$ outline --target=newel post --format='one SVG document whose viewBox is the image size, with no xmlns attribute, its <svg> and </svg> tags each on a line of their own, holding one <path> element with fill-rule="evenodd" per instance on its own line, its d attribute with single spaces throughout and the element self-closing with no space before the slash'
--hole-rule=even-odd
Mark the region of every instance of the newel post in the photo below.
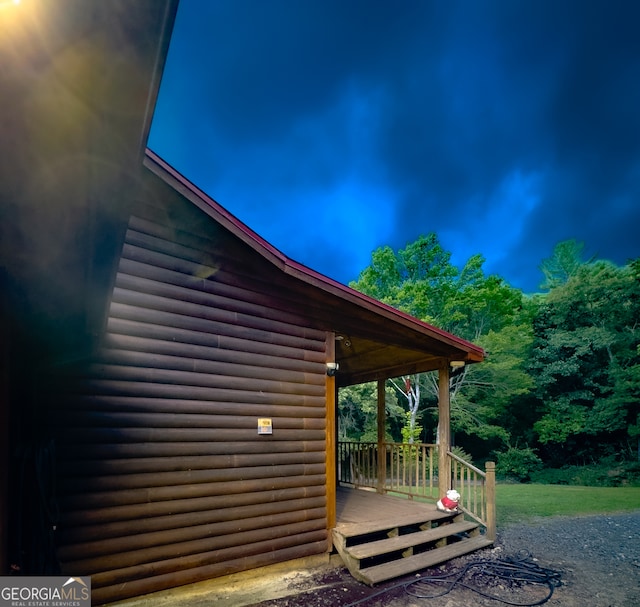
<svg viewBox="0 0 640 607">
<path fill-rule="evenodd" d="M 450 487 L 451 479 L 451 461 L 448 455 L 451 447 L 450 416 L 449 364 L 446 362 L 439 368 L 438 389 L 438 480 L 439 495 L 443 496 Z"/>
<path fill-rule="evenodd" d="M 496 512 L 496 493 L 495 470 L 495 462 L 487 461 L 485 469 L 486 477 L 485 481 L 486 485 L 486 506 L 487 510 L 486 515 L 486 534 L 489 540 L 495 541 L 497 535 Z"/>
</svg>

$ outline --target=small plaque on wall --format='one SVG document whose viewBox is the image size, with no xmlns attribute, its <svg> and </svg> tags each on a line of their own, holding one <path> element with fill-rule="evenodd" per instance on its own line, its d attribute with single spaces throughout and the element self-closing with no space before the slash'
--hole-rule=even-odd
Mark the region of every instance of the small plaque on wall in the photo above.
<svg viewBox="0 0 640 607">
<path fill-rule="evenodd" d="M 268 435 L 272 434 L 272 419 L 268 418 L 258 418 L 258 435 Z"/>
</svg>

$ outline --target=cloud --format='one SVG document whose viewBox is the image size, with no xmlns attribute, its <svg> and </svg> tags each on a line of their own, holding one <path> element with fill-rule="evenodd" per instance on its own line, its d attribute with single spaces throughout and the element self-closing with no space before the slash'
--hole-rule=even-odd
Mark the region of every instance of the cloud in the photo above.
<svg viewBox="0 0 640 607">
<path fill-rule="evenodd" d="M 636 230 L 640 225 L 640 37 L 636 34 L 640 5 L 626 2 L 533 1 L 517 2 L 383 2 L 324 0 L 220 1 L 182 0 L 149 144 L 217 200 L 289 256 L 345 283 L 353 280 L 368 263 L 372 249 L 386 244 L 399 249 L 427 232 L 436 232 L 459 263 L 480 252 L 487 260 L 485 268 L 524 290 L 535 291 L 542 277 L 537 266 L 558 241 L 571 238 L 584 241 L 587 249 L 621 264 L 638 255 Z"/>
</svg>

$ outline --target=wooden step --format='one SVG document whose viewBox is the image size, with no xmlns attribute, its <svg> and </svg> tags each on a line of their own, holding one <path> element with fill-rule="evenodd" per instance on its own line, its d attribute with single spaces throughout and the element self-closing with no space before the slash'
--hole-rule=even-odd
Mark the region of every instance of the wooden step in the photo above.
<svg viewBox="0 0 640 607">
<path fill-rule="evenodd" d="M 471 531 L 478 528 L 478 524 L 470 521 L 465 521 L 440 526 L 435 528 L 401 535 L 367 543 L 347 548 L 350 556 L 359 560 L 393 552 L 404 550 L 413 547 L 434 542 L 450 536 Z"/>
<path fill-rule="evenodd" d="M 359 523 L 338 523 L 334 529 L 346 538 L 350 538 L 379 532 L 388 531 L 399 528 L 426 524 L 430 522 L 441 522 L 462 517 L 461 513 L 445 513 L 435 509 L 427 510 L 410 515 L 402 515 L 402 523 L 396 523 L 390 524 L 388 520 L 374 521 Z"/>
<path fill-rule="evenodd" d="M 360 570 L 352 573 L 356 578 L 368 584 L 373 585 L 391 579 L 403 576 L 441 563 L 483 548 L 492 545 L 492 541 L 480 535 L 475 537 L 456 542 L 443 547 L 430 550 L 426 552 Z"/>
</svg>

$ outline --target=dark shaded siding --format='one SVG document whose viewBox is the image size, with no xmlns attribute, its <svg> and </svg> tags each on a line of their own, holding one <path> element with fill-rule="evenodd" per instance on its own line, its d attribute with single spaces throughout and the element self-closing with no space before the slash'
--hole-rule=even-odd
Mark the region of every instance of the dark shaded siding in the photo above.
<svg viewBox="0 0 640 607">
<path fill-rule="evenodd" d="M 119 266 L 102 347 L 90 363 L 73 370 L 54 420 L 59 447 L 60 497 L 59 558 L 65 573 L 92 576 L 94 604 L 102 603 L 285 560 L 321 553 L 328 548 L 325 453 L 325 332 L 306 327 L 302 316 L 279 310 L 277 296 L 264 291 L 266 264 L 208 220 L 184 205 L 180 224 L 164 210 L 146 208 L 131 220 Z M 258 436 L 258 418 L 272 418 L 273 435 Z"/>
</svg>

